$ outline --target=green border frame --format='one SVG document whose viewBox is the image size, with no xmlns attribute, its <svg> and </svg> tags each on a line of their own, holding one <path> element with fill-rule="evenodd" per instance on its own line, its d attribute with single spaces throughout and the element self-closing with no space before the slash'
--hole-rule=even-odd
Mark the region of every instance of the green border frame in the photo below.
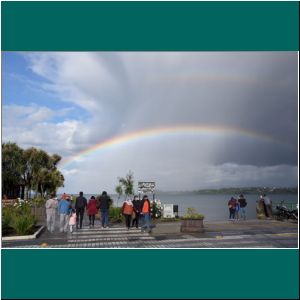
<svg viewBox="0 0 300 300">
<path fill-rule="evenodd" d="M 145 298 L 149 299 L 156 298 L 181 299 L 195 298 L 220 299 L 298 299 L 299 261 L 298 250 L 173 250 L 147 250 L 90 250 L 16 250 L 2 250 L 2 298 L 42 298 L 94 299 L 105 298 L 111 299 L 118 298 L 132 299 Z"/>
<path fill-rule="evenodd" d="M 298 2 L 180 2 L 63 2 L 3 2 L 2 3 L 2 51 L 129 51 L 259 51 L 297 51 L 299 47 L 299 26 Z"/>
<path fill-rule="evenodd" d="M 299 51 L 299 2 L 1 2 L 2 21 L 2 51 L 177 51 Z M 167 298 L 249 298 L 297 299 L 299 295 L 299 258 L 297 249 L 285 250 L 280 249 L 272 250 L 161 250 L 55 250 L 39 249 L 33 250 L 1 249 L 2 297 L 3 299 L 30 298 Z M 132 272 L 130 278 L 126 277 L 126 268 Z M 81 280 L 77 289 L 78 275 Z"/>
</svg>

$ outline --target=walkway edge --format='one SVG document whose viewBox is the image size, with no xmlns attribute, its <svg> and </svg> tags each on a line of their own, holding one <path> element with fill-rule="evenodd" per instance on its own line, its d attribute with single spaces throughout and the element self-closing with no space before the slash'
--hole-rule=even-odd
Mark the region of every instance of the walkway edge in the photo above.
<svg viewBox="0 0 300 300">
<path fill-rule="evenodd" d="M 44 230 L 45 226 L 43 225 L 44 226 L 40 226 L 42 227 L 38 229 L 35 233 L 31 235 L 17 236 L 2 237 L 2 241 L 10 241 L 25 240 L 29 240 L 36 239 L 43 230 Z"/>
</svg>

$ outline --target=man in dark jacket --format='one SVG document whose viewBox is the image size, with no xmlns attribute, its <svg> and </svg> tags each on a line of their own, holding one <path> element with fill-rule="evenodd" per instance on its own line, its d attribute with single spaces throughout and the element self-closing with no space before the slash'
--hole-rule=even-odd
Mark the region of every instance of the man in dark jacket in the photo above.
<svg viewBox="0 0 300 300">
<path fill-rule="evenodd" d="M 141 202 L 135 194 L 134 199 L 132 202 L 135 209 L 135 217 L 132 222 L 132 226 L 136 226 L 137 229 L 139 225 L 140 214 L 141 206 Z"/>
<path fill-rule="evenodd" d="M 240 194 L 239 199 L 238 197 L 238 201 L 240 204 L 241 214 L 241 218 L 245 220 L 246 220 L 246 212 L 245 208 L 247 205 L 246 199 L 245 198 L 243 194 Z"/>
<path fill-rule="evenodd" d="M 112 202 L 111 198 L 108 196 L 106 191 L 103 191 L 101 196 L 98 199 L 99 202 L 98 207 L 100 210 L 100 215 L 102 228 L 108 228 L 108 211 L 110 206 Z"/>
<path fill-rule="evenodd" d="M 87 205 L 87 200 L 84 196 L 83 198 L 83 192 L 80 192 L 79 195 L 80 196 L 76 198 L 75 206 L 77 219 L 77 230 L 78 228 L 78 223 L 80 223 L 80 230 L 82 227 L 83 217 L 85 208 Z"/>
</svg>

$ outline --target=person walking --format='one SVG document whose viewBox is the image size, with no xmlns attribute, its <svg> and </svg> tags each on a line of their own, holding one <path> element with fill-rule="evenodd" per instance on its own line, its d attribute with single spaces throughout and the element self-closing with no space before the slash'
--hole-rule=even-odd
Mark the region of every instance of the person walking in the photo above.
<svg viewBox="0 0 300 300">
<path fill-rule="evenodd" d="M 47 223 L 47 228 L 49 232 L 53 233 L 55 228 L 55 220 L 56 212 L 58 205 L 57 198 L 56 200 L 55 195 L 52 195 L 51 198 L 48 199 L 45 204 L 46 209 Z"/>
<path fill-rule="evenodd" d="M 235 217 L 236 207 L 236 202 L 237 202 L 235 198 L 234 197 L 230 197 L 232 198 L 228 201 L 229 215 L 229 219 L 230 221 L 234 221 Z"/>
<path fill-rule="evenodd" d="M 123 204 L 121 211 L 125 218 L 125 222 L 127 229 L 128 230 L 129 230 L 131 225 L 131 221 L 132 215 L 134 211 L 134 207 L 132 201 L 130 199 L 126 199 Z"/>
<path fill-rule="evenodd" d="M 100 210 L 101 228 L 109 228 L 108 225 L 108 211 L 110 206 L 112 202 L 111 198 L 108 196 L 106 191 L 103 191 L 101 196 L 99 198 L 99 202 L 98 206 Z"/>
<path fill-rule="evenodd" d="M 84 213 L 84 211 L 87 205 L 87 201 L 85 197 L 83 197 L 83 192 L 80 192 L 79 195 L 80 196 L 76 198 L 75 206 L 77 218 L 77 224 L 76 228 L 78 229 L 80 225 L 80 229 L 82 229 L 82 225 Z"/>
<path fill-rule="evenodd" d="M 244 220 L 246 220 L 246 210 L 247 202 L 243 194 L 240 194 L 238 198 L 238 201 L 240 205 L 241 217 Z"/>
<path fill-rule="evenodd" d="M 94 227 L 95 217 L 95 216 L 97 212 L 97 205 L 96 200 L 94 196 L 92 196 L 88 202 L 87 206 L 87 210 L 89 218 L 89 228 Z"/>
<path fill-rule="evenodd" d="M 142 200 L 141 207 L 141 232 L 143 232 L 147 229 L 148 232 L 151 232 L 150 223 L 150 202 L 147 195 L 144 195 Z"/>
<path fill-rule="evenodd" d="M 139 227 L 140 213 L 141 202 L 138 197 L 139 196 L 135 195 L 133 201 L 132 201 L 135 212 L 135 217 L 133 213 L 132 220 L 132 226 L 135 226 L 137 228 Z"/>
<path fill-rule="evenodd" d="M 76 224 L 76 211 L 77 210 L 73 209 L 72 208 L 69 220 L 69 227 L 71 234 L 73 231 L 73 229 Z"/>
<path fill-rule="evenodd" d="M 70 207 L 70 203 L 67 199 L 67 197 L 64 197 L 63 199 L 62 197 L 58 205 L 58 209 L 60 218 L 60 226 L 59 231 L 62 232 L 67 232 L 69 220 Z"/>
</svg>

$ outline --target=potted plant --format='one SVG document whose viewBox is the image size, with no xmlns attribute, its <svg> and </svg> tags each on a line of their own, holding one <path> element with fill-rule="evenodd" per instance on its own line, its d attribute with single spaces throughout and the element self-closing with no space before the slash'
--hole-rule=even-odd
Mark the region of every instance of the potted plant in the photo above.
<svg viewBox="0 0 300 300">
<path fill-rule="evenodd" d="M 181 232 L 203 232 L 204 230 L 204 225 L 203 223 L 204 217 L 205 216 L 196 212 L 195 208 L 187 208 L 187 210 L 184 216 L 182 217 L 181 222 Z"/>
</svg>

